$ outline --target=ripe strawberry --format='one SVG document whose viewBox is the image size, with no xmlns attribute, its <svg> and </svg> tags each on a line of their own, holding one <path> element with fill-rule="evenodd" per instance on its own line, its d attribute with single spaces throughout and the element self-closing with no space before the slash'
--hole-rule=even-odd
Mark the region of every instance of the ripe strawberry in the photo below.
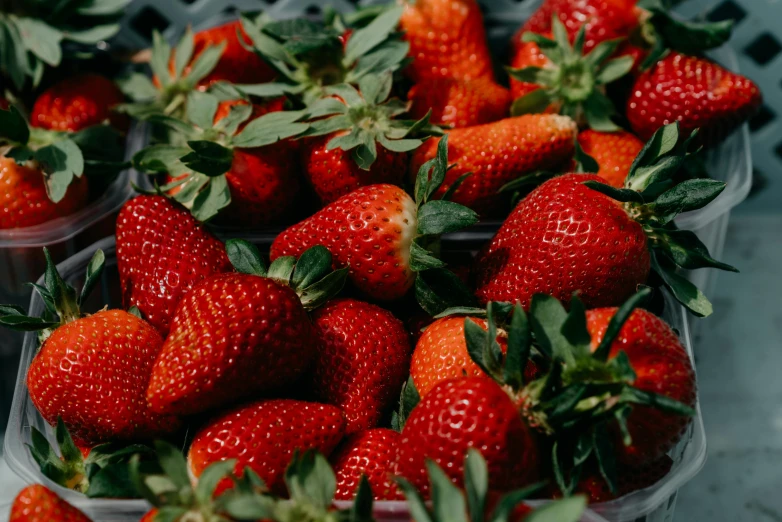
<svg viewBox="0 0 782 522">
<path fill-rule="evenodd" d="M 9 516 L 9 522 L 92 522 L 89 518 L 79 510 L 71 505 L 49 489 L 41 484 L 33 484 L 20 491 L 13 502 Z"/>
<path fill-rule="evenodd" d="M 33 126 L 49 130 L 75 132 L 108 120 L 119 130 L 126 131 L 129 124 L 128 117 L 111 110 L 124 101 L 124 96 L 115 83 L 106 77 L 96 74 L 88 73 L 70 77 L 55 84 L 43 92 L 36 100 L 33 106 L 30 118 Z"/>
<path fill-rule="evenodd" d="M 177 305 L 183 296 L 198 282 L 211 275 L 231 270 L 231 266 L 222 243 L 196 222 L 187 211 L 161 196 L 151 196 L 141 195 L 127 202 L 120 211 L 117 221 L 116 236 L 117 260 L 124 303 L 126 307 L 136 306 L 147 320 L 164 336 L 168 334 L 170 323 Z"/>
<path fill-rule="evenodd" d="M 622 189 L 613 189 L 596 175 L 569 174 L 552 179 L 544 183 L 519 203 L 489 244 L 481 253 L 477 262 L 476 295 L 481 303 L 492 301 L 521 302 L 526 309 L 534 293 L 542 293 L 568 300 L 576 291 L 588 307 L 619 305 L 647 280 L 651 266 L 677 298 L 695 314 L 703 316 L 711 314 L 711 304 L 694 286 L 676 273 L 676 266 L 688 268 L 714 267 L 726 270 L 736 270 L 711 258 L 706 249 L 692 232 L 678 230 L 668 225 L 677 213 L 702 207 L 715 198 L 724 188 L 724 184 L 713 180 L 686 180 L 672 187 L 674 176 L 685 159 L 686 143 L 677 146 L 678 126 L 670 125 L 660 130 L 641 152 Z M 653 179 L 643 174 L 653 167 L 658 175 Z"/>
<path fill-rule="evenodd" d="M 415 201 L 401 188 L 391 185 L 372 185 L 360 188 L 328 205 L 311 217 L 283 231 L 273 242 L 270 255 L 272 260 L 285 255 L 298 255 L 313 245 L 323 245 L 332 253 L 336 268 L 348 267 L 350 279 L 357 288 L 373 299 L 394 300 L 403 297 L 415 283 L 422 294 L 431 294 L 432 285 L 447 285 L 451 294 L 460 283 L 454 275 L 442 268 L 442 263 L 435 259 L 421 242 L 448 231 L 454 231 L 477 222 L 477 217 L 470 210 L 450 202 L 426 201 L 438 187 L 446 171 L 447 139 L 441 139 L 437 161 L 422 167 L 417 184 Z M 427 312 L 438 313 L 450 305 L 440 301 L 426 299 Z M 419 270 L 424 274 L 417 278 Z M 434 174 L 429 178 L 430 169 Z"/>
<path fill-rule="evenodd" d="M 0 197 L 0 229 L 23 228 L 42 224 L 57 218 L 72 214 L 85 206 L 88 202 L 88 183 L 85 176 L 75 177 L 69 185 L 63 198 L 57 203 L 52 202 L 47 193 L 43 172 L 32 161 L 20 166 L 13 158 L 0 157 L 0 184 L 4 187 Z"/>
<path fill-rule="evenodd" d="M 542 68 L 551 65 L 550 61 L 534 41 L 522 42 L 519 35 L 518 43 L 515 48 L 510 65 L 512 69 L 522 69 L 528 67 L 538 67 Z M 510 78 L 510 87 L 511 95 L 513 100 L 523 97 L 533 91 L 540 89 L 542 87 L 536 83 L 518 80 L 512 76 Z M 556 112 L 556 107 L 550 105 L 545 112 Z M 550 38 L 550 32 L 543 35 Z"/>
<path fill-rule="evenodd" d="M 139 522 L 155 522 L 158 514 L 158 509 L 156 508 L 152 508 L 141 518 Z"/>
<path fill-rule="evenodd" d="M 316 396 L 320 401 L 338 406 L 343 412 L 347 420 L 346 433 L 350 434 L 377 426 L 382 416 L 395 401 L 408 373 L 411 348 L 404 325 L 388 311 L 374 305 L 351 299 L 337 299 L 329 302 L 315 312 L 312 317 L 319 343 L 315 358 L 313 385 Z"/>
<path fill-rule="evenodd" d="M 689 136 L 696 128 L 700 129 L 697 141 L 705 145 L 713 145 L 724 139 L 736 128 L 752 116 L 759 108 L 762 102 L 762 96 L 756 84 L 747 78 L 727 70 L 708 59 L 671 52 L 637 78 L 626 106 L 626 114 L 634 132 L 643 139 L 649 139 L 661 126 L 678 121 L 684 135 Z"/>
<path fill-rule="evenodd" d="M 478 3 L 474 0 L 418 0 L 404 2 L 404 11 L 398 26 L 404 33 L 404 37 L 411 46 L 408 55 L 414 59 L 406 72 L 415 82 L 432 78 L 448 78 L 460 80 L 470 80 L 479 78 L 494 79 L 494 75 L 481 12 Z"/>
<path fill-rule="evenodd" d="M 596 174 L 605 180 L 609 185 L 619 188 L 623 187 L 625 180 L 634 160 L 645 144 L 632 134 L 626 131 L 602 132 L 588 129 L 579 133 L 577 138 L 582 150 L 597 162 L 599 169 Z"/>
<path fill-rule="evenodd" d="M 376 428 L 356 433 L 346 440 L 331 457 L 337 481 L 336 486 L 335 500 L 352 500 L 355 496 L 362 476 L 366 476 L 372 491 L 375 500 L 399 500 L 403 497 L 392 479 L 398 444 L 401 435 L 393 430 L 382 428 Z"/>
<path fill-rule="evenodd" d="M 480 78 L 469 81 L 444 78 L 424 80 L 415 84 L 409 91 L 407 97 L 412 104 L 409 112 L 411 116 L 417 119 L 423 118 L 431 110 L 430 120 L 434 123 L 448 125 L 453 128 L 468 127 L 493 122 L 507 117 L 512 99 L 509 91 L 491 80 Z"/>
<path fill-rule="evenodd" d="M 497 193 L 505 184 L 524 175 L 540 170 L 552 169 L 563 163 L 573 154 L 576 125 L 570 118 L 557 115 L 527 115 L 478 126 L 449 131 L 449 162 L 457 164 L 446 173 L 445 181 L 435 193 L 435 197 L 442 197 L 464 174 L 473 173 L 461 183 L 453 194 L 453 201 L 469 207 L 485 217 L 500 212 L 504 196 Z M 438 140 L 433 139 L 424 143 L 413 155 L 410 167 L 413 174 L 427 161 L 436 156 Z"/>
<path fill-rule="evenodd" d="M 103 268 L 104 254 L 99 249 L 89 263 L 86 282 L 78 299 L 75 290 L 64 282 L 57 272 L 48 251 L 44 249 L 47 262 L 45 288 L 39 290 L 48 310 L 57 312 L 54 320 L 26 317 L 20 307 L 4 306 L 0 316 L 0 324 L 13 329 L 41 330 L 42 346 L 29 365 L 26 382 L 31 400 L 45 420 L 53 426 L 60 417 L 78 445 L 88 446 L 110 441 L 136 441 L 165 436 L 179 428 L 178 418 L 153 413 L 147 408 L 144 393 L 154 361 L 162 345 L 162 339 L 152 326 L 132 314 L 119 310 L 103 310 L 92 315 L 85 315 L 80 312 L 79 305 L 98 281 Z"/>
<path fill-rule="evenodd" d="M 278 495 L 285 492 L 283 477 L 286 469 L 296 450 L 316 449 L 325 455 L 329 455 L 344 436 L 345 420 L 341 411 L 333 406 L 287 399 L 273 399 L 250 403 L 227 412 L 209 423 L 198 432 L 190 447 L 187 458 L 189 474 L 193 477 L 198 478 L 209 464 L 229 459 L 236 459 L 235 472 L 241 476 L 246 466 L 259 475 L 270 490 Z"/>
</svg>

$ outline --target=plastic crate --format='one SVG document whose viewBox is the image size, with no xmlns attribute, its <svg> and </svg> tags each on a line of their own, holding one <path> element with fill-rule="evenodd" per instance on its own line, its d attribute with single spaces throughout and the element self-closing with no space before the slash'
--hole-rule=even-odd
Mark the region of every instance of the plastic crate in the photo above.
<svg viewBox="0 0 782 522">
<path fill-rule="evenodd" d="M 46 434 L 50 441 L 54 441 L 53 431 L 38 413 L 29 397 L 25 381 L 26 372 L 38 348 L 37 337 L 33 332 L 25 336 L 20 367 L 16 381 L 13 404 L 4 446 L 6 463 L 24 481 L 30 483 L 43 483 L 53 488 L 64 498 L 97 520 L 106 521 L 134 521 L 139 519 L 148 508 L 144 501 L 126 500 L 89 499 L 78 493 L 57 486 L 41 474 L 26 445 L 30 443 L 30 427 L 34 426 Z M 670 473 L 655 485 L 610 502 L 593 505 L 592 509 L 606 519 L 613 522 L 645 521 L 650 522 L 666 521 L 672 518 L 678 489 L 693 477 L 705 463 L 706 445 L 701 413 L 699 409 L 686 435 L 671 454 L 674 464 Z M 104 239 L 57 266 L 62 276 L 68 283 L 80 285 L 87 265 L 97 247 L 106 253 L 106 267 L 101 281 L 86 307 L 89 312 L 99 309 L 104 305 L 119 306 L 120 292 L 116 262 L 114 237 Z M 688 319 L 680 305 L 669 298 L 666 303 L 664 318 L 678 331 L 684 346 L 692 358 Z M 376 502 L 378 521 L 410 520 L 406 503 L 397 501 Z M 444 243 L 443 252 L 473 251 L 473 237 L 451 236 Z M 30 312 L 37 315 L 43 311 L 43 303 L 36 293 L 30 302 Z M 263 248 L 270 247 L 270 237 L 248 238 Z M 597 521 L 601 519 L 589 514 L 584 520 Z"/>
</svg>

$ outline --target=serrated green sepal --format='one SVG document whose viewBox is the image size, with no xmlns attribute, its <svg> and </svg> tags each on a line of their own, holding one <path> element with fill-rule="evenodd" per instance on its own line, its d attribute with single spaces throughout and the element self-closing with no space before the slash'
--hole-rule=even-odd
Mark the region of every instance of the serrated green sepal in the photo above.
<svg viewBox="0 0 782 522">
<path fill-rule="evenodd" d="M 407 381 L 403 385 L 400 394 L 399 405 L 397 410 L 393 412 L 391 424 L 394 430 L 401 432 L 407 419 L 412 411 L 419 402 L 421 398 L 416 388 L 412 377 L 409 377 Z"/>
</svg>

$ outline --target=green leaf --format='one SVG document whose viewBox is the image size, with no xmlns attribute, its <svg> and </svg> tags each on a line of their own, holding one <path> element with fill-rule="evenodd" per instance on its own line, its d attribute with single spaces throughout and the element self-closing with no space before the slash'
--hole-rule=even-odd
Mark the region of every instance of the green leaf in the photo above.
<svg viewBox="0 0 782 522">
<path fill-rule="evenodd" d="M 377 158 L 377 149 L 374 136 L 368 132 L 361 132 L 361 143 L 352 150 L 351 156 L 358 167 L 363 170 L 368 171 Z"/>
<path fill-rule="evenodd" d="M 320 306 L 330 299 L 336 296 L 343 288 L 348 276 L 349 270 L 347 267 L 333 271 L 312 284 L 303 289 L 298 291 L 299 297 L 305 310 L 312 310 Z"/>
<path fill-rule="evenodd" d="M 670 290 L 674 297 L 687 308 L 690 312 L 699 317 L 705 317 L 710 315 L 713 311 L 712 305 L 704 294 L 693 284 L 685 278 L 676 272 L 676 267 L 673 262 L 653 251 L 652 254 L 652 268 L 658 273 L 666 287 Z"/>
<path fill-rule="evenodd" d="M 448 168 L 448 136 L 444 135 L 439 140 L 430 177 L 426 186 L 426 193 L 424 202 L 428 201 L 431 197 L 440 187 L 444 181 Z"/>
<path fill-rule="evenodd" d="M 180 161 L 193 171 L 201 173 L 211 177 L 221 176 L 230 170 L 233 163 L 234 151 L 219 144 L 211 141 L 203 140 L 195 140 L 187 142 L 192 151 L 183 156 Z"/>
<path fill-rule="evenodd" d="M 59 326 L 60 322 L 58 321 L 48 321 L 39 318 L 33 317 L 13 315 L 7 315 L 5 316 L 0 316 L 0 325 L 16 331 L 39 331 L 54 327 Z"/>
<path fill-rule="evenodd" d="M 642 167 L 649 167 L 659 162 L 659 160 L 675 149 L 679 139 L 679 125 L 677 121 L 673 123 L 666 125 L 657 130 L 635 158 L 625 182 L 625 186 L 638 191 L 642 191 L 654 182 L 653 175 L 655 171 L 641 170 Z"/>
<path fill-rule="evenodd" d="M 488 522 L 507 522 L 513 519 L 511 515 L 522 501 L 528 498 L 533 494 L 540 490 L 544 484 L 538 483 L 521 489 L 512 491 L 503 495 L 497 503 L 496 506 L 488 519 Z"/>
<path fill-rule="evenodd" d="M 349 107 L 357 107 L 367 105 L 360 93 L 356 89 L 356 88 L 349 84 L 344 83 L 326 87 L 324 91 L 326 95 L 339 97 Z"/>
<path fill-rule="evenodd" d="M 143 315 L 140 310 L 137 306 L 130 306 L 132 307 L 128 308 L 128 313 L 135 316 L 140 319 L 143 319 Z"/>
<path fill-rule="evenodd" d="M 577 295 L 574 295 L 570 304 L 570 309 L 566 319 L 562 325 L 561 333 L 574 351 L 578 351 L 580 355 L 588 354 L 591 341 L 591 336 L 587 328 L 586 317 L 586 309 L 584 303 L 579 299 Z"/>
<path fill-rule="evenodd" d="M 214 217 L 219 211 L 228 206 L 231 202 L 231 193 L 226 179 L 224 175 L 209 178 L 207 183 L 202 190 L 199 191 L 193 201 L 193 205 L 191 211 L 193 216 L 201 222 L 205 222 Z"/>
<path fill-rule="evenodd" d="M 542 113 L 549 106 L 552 101 L 552 97 L 545 89 L 537 89 L 515 100 L 512 105 L 510 111 L 512 116 L 518 116 L 528 114 Z"/>
<path fill-rule="evenodd" d="M 187 119 L 201 129 L 212 129 L 214 120 L 219 104 L 217 97 L 197 90 L 194 90 L 187 94 Z"/>
<path fill-rule="evenodd" d="M 45 286 L 49 293 L 53 305 L 62 322 L 70 322 L 80 317 L 80 312 L 76 300 L 76 291 L 62 279 L 55 265 L 47 248 L 45 246 L 43 250 L 46 261 L 46 268 L 44 276 Z"/>
<path fill-rule="evenodd" d="M 172 167 L 174 164 L 179 163 L 181 158 L 190 152 L 190 148 L 161 144 L 146 147 L 135 154 L 132 159 L 132 163 L 135 168 L 142 172 L 165 173 L 171 173 L 173 176 Z"/>
<path fill-rule="evenodd" d="M 492 342 L 496 343 L 496 339 L 491 337 L 490 333 L 485 330 L 478 324 L 469 318 L 464 318 L 464 335 L 466 343 L 467 351 L 472 361 L 476 363 L 486 375 L 493 377 L 496 375 L 493 366 L 487 347 Z"/>
<path fill-rule="evenodd" d="M 158 96 L 159 92 L 150 79 L 150 78 L 143 74 L 134 72 L 130 72 L 116 79 L 116 83 L 122 92 L 131 99 L 135 101 L 147 101 L 154 100 Z"/>
<path fill-rule="evenodd" d="M 173 81 L 168 67 L 171 50 L 170 46 L 158 31 L 154 30 L 152 36 L 152 54 L 150 62 L 150 67 L 154 75 L 164 88 L 170 86 Z"/>
<path fill-rule="evenodd" d="M 324 277 L 332 271 L 332 256 L 329 250 L 325 247 L 321 245 L 316 245 L 303 252 L 296 263 L 291 281 L 291 285 L 294 289 L 301 288 L 306 288 Z"/>
<path fill-rule="evenodd" d="M 366 475 L 362 474 L 359 483 L 351 508 L 351 518 L 352 522 L 369 521 L 373 520 L 373 513 L 372 509 L 373 503 L 373 494 L 368 480 Z"/>
<path fill-rule="evenodd" d="M 190 138 L 200 135 L 201 133 L 196 130 L 192 125 L 185 122 L 180 119 L 162 114 L 156 113 L 147 117 L 146 120 L 152 124 L 164 126 L 185 137 Z"/>
<path fill-rule="evenodd" d="M 174 56 L 175 66 L 174 77 L 178 79 L 182 77 L 182 74 L 186 66 L 190 61 L 193 55 L 194 45 L 194 36 L 190 26 L 188 25 L 182 37 L 176 46 Z"/>
<path fill-rule="evenodd" d="M 190 488 L 191 484 L 188 474 L 186 461 L 180 450 L 176 447 L 165 441 L 157 440 L 154 445 L 158 457 L 160 466 L 177 488 Z"/>
<path fill-rule="evenodd" d="M 394 414 L 392 421 L 392 428 L 400 433 L 406 421 L 412 411 L 420 401 L 420 396 L 414 384 L 412 377 L 410 377 L 403 385 L 401 390 L 398 410 Z"/>
<path fill-rule="evenodd" d="M 378 74 L 390 71 L 397 71 L 404 64 L 409 52 L 409 43 L 405 41 L 387 41 L 379 46 L 371 52 L 359 58 L 349 74 L 360 77 L 366 74 Z"/>
<path fill-rule="evenodd" d="M 29 139 L 30 131 L 27 122 L 15 105 L 11 105 L 8 110 L 0 109 L 0 138 L 15 143 L 26 145 Z"/>
<path fill-rule="evenodd" d="M 669 413 L 682 416 L 691 417 L 696 414 L 695 409 L 673 399 L 663 395 L 645 391 L 629 386 L 625 386 L 618 398 L 619 403 L 631 403 L 645 405 Z"/>
<path fill-rule="evenodd" d="M 593 446 L 600 473 L 608 485 L 611 492 L 616 495 L 617 472 L 616 468 L 615 451 L 612 441 L 613 438 L 605 428 L 605 425 L 598 425 L 592 432 Z"/>
<path fill-rule="evenodd" d="M 378 142 L 386 149 L 389 151 L 402 153 L 414 150 L 421 146 L 423 141 L 419 139 L 389 139 L 382 134 L 377 137 Z"/>
<path fill-rule="evenodd" d="M 591 50 L 584 58 L 587 65 L 592 68 L 597 68 L 600 64 L 604 63 L 606 59 L 613 55 L 620 43 L 624 42 L 624 38 L 617 38 L 615 39 L 607 40 L 600 43 Z"/>
<path fill-rule="evenodd" d="M 512 313 L 510 324 L 508 330 L 508 340 L 505 364 L 503 368 L 503 382 L 515 390 L 519 390 L 524 385 L 523 380 L 524 370 L 529 359 L 531 344 L 531 335 L 529 322 L 525 312 L 519 303 L 516 303 Z"/>
<path fill-rule="evenodd" d="M 524 522 L 578 522 L 586 508 L 587 500 L 584 495 L 578 495 L 568 498 L 557 500 L 540 507 L 525 517 Z"/>
<path fill-rule="evenodd" d="M 226 253 L 231 263 L 236 270 L 241 273 L 255 275 L 265 277 L 267 272 L 266 265 L 257 247 L 247 241 L 239 239 L 230 239 L 225 242 Z"/>
<path fill-rule="evenodd" d="M 285 474 L 285 481 L 293 501 L 309 503 L 320 509 L 326 509 L 331 505 L 336 489 L 336 479 L 334 473 L 325 457 L 319 453 L 311 450 L 298 457 L 294 457 Z"/>
<path fill-rule="evenodd" d="M 600 181 L 590 180 L 583 182 L 583 184 L 591 189 L 601 193 L 619 202 L 625 202 L 644 203 L 643 195 L 631 189 L 618 189 Z"/>
<path fill-rule="evenodd" d="M 670 257 L 677 266 L 690 270 L 710 267 L 732 272 L 738 272 L 737 268 L 712 258 L 707 248 L 692 231 L 665 228 L 667 229 L 654 229 L 653 235 L 652 248 L 658 249 Z"/>
<path fill-rule="evenodd" d="M 226 47 L 225 41 L 217 45 L 207 46 L 204 50 L 200 52 L 198 56 L 193 62 L 190 70 L 186 77 L 188 84 L 192 86 L 196 85 L 208 75 L 215 67 L 219 61 Z"/>
<path fill-rule="evenodd" d="M 634 62 L 633 58 L 629 56 L 623 56 L 606 62 L 604 66 L 600 68 L 595 79 L 597 84 L 608 84 L 626 75 L 632 69 Z"/>
<path fill-rule="evenodd" d="M 648 288 L 643 288 L 623 303 L 612 317 L 608 325 L 600 343 L 593 353 L 593 358 L 600 361 L 607 361 L 611 347 L 621 330 L 623 326 L 636 308 L 640 306 L 648 299 L 652 291 Z"/>
<path fill-rule="evenodd" d="M 201 474 L 195 487 L 195 493 L 197 498 L 202 505 L 208 505 L 214 495 L 217 486 L 220 481 L 232 475 L 236 462 L 235 458 L 211 463 Z"/>
<path fill-rule="evenodd" d="M 435 256 L 428 250 L 418 244 L 414 240 L 411 244 L 410 255 L 410 269 L 415 272 L 436 268 L 444 267 L 446 264 Z"/>
<path fill-rule="evenodd" d="M 69 29 L 63 33 L 63 38 L 75 42 L 88 45 L 93 44 L 110 39 L 120 31 L 120 24 L 110 23 L 112 24 L 95 25 L 88 28 L 79 30 Z"/>
<path fill-rule="evenodd" d="M 704 51 L 721 46 L 730 39 L 733 23 L 732 19 L 716 22 L 696 22 L 679 20 L 673 17 L 664 9 L 655 8 L 651 10 L 652 16 L 649 22 L 653 25 L 661 40 L 665 42 L 667 46 L 685 54 L 700 54 Z"/>
<path fill-rule="evenodd" d="M 725 182 L 709 179 L 694 179 L 681 182 L 663 193 L 655 199 L 654 203 L 650 205 L 662 224 L 670 222 L 674 217 L 680 213 L 695 210 L 702 208 L 711 202 L 723 191 L 726 186 Z"/>
<path fill-rule="evenodd" d="M 379 75 L 372 75 L 368 74 L 363 76 L 359 81 L 359 89 L 367 104 L 372 105 L 377 105 L 387 99 L 391 91 L 392 85 L 392 73 L 386 73 Z"/>
<path fill-rule="evenodd" d="M 296 258 L 292 256 L 283 256 L 274 260 L 270 265 L 266 276 L 284 285 L 288 286 L 293 273 L 296 260 Z"/>
<path fill-rule="evenodd" d="M 463 494 L 451 481 L 450 479 L 440 467 L 432 461 L 427 458 L 426 463 L 431 486 L 432 511 L 436 520 L 440 521 L 459 522 L 467 522 L 467 511 Z"/>
<path fill-rule="evenodd" d="M 489 484 L 488 467 L 485 460 L 482 456 L 479 451 L 474 448 L 470 448 L 465 459 L 464 472 L 464 476 L 465 490 L 467 498 L 467 505 L 471 521 L 483 521 L 486 508 L 486 499 Z"/>
<path fill-rule="evenodd" d="M 88 487 L 85 493 L 88 498 L 121 498 L 126 499 L 135 498 L 139 498 L 140 495 L 130 476 L 130 470 L 128 462 L 118 462 L 109 464 L 99 469 L 90 477 Z"/>
<path fill-rule="evenodd" d="M 27 45 L 28 50 L 50 66 L 55 67 L 60 64 L 62 57 L 62 53 L 60 45 L 63 35 L 60 31 L 38 19 L 26 17 L 21 17 L 16 19 L 18 29 L 23 40 Z"/>
<path fill-rule="evenodd" d="M 439 519 L 433 519 L 429 512 L 423 499 L 414 486 L 405 479 L 401 477 L 394 477 L 394 479 L 406 498 L 411 519 L 417 522 L 439 522 Z"/>
<path fill-rule="evenodd" d="M 620 129 L 610 118 L 616 112 L 612 102 L 603 94 L 595 90 L 589 96 L 582 104 L 587 121 L 591 129 L 602 132 L 614 132 Z"/>
<path fill-rule="evenodd" d="M 415 295 L 420 306 L 428 313 L 434 316 L 449 308 L 460 306 L 475 307 L 477 302 L 473 294 L 457 276 L 445 268 L 436 268 L 427 270 L 418 273 L 415 284 Z"/>
<path fill-rule="evenodd" d="M 235 147 L 244 148 L 252 148 L 264 146 L 295 136 L 304 132 L 308 129 L 308 124 L 296 122 L 305 115 L 299 111 L 278 111 L 266 114 L 249 122 L 243 130 L 233 138 L 232 142 Z"/>
<path fill-rule="evenodd" d="M 85 280 L 77 302 L 80 307 L 100 280 L 105 264 L 105 255 L 101 249 L 96 250 L 87 267 Z"/>
<path fill-rule="evenodd" d="M 530 320 L 538 347 L 542 349 L 545 354 L 561 359 L 567 362 L 573 362 L 573 355 L 570 350 L 568 341 L 561 333 L 567 317 L 567 313 L 561 303 L 552 296 L 541 294 L 535 294 L 532 299 L 530 307 Z"/>
<path fill-rule="evenodd" d="M 599 170 L 599 165 L 596 160 L 585 152 L 578 141 L 577 139 L 575 142 L 575 149 L 574 158 L 576 162 L 576 172 L 585 173 L 597 173 Z"/>
<path fill-rule="evenodd" d="M 238 104 L 231 107 L 227 116 L 220 119 L 215 125 L 215 129 L 220 130 L 229 136 L 233 136 L 236 132 L 241 124 L 248 120 L 252 114 L 252 106 L 248 104 Z"/>
<path fill-rule="evenodd" d="M 454 202 L 441 200 L 432 200 L 421 206 L 418 212 L 418 226 L 417 230 L 419 235 L 439 235 L 463 229 L 478 222 L 478 215 L 472 210 L 464 206 Z"/>
<path fill-rule="evenodd" d="M 65 138 L 35 151 L 35 156 L 45 174 L 45 182 L 48 196 L 55 204 L 63 199 L 74 176 L 80 177 L 84 170 L 84 159 L 78 146 L 69 139 Z"/>
<path fill-rule="evenodd" d="M 397 26 L 404 10 L 404 6 L 395 6 L 390 8 L 376 18 L 369 24 L 365 27 L 354 32 L 348 41 L 345 50 L 345 55 L 343 62 L 348 65 L 353 63 L 360 57 L 366 54 L 385 40 L 389 35 Z"/>
<path fill-rule="evenodd" d="M 24 44 L 15 21 L 9 18 L 2 18 L 0 21 L 0 30 L 2 30 L 1 48 L 3 68 L 6 75 L 10 78 L 17 90 L 21 90 L 24 86 L 26 76 L 32 76 L 32 70 L 26 47 Z"/>
<path fill-rule="evenodd" d="M 518 69 L 508 68 L 507 70 L 509 75 L 513 78 L 519 81 L 549 87 L 553 85 L 555 80 L 555 70 L 534 66 L 530 66 Z"/>
</svg>

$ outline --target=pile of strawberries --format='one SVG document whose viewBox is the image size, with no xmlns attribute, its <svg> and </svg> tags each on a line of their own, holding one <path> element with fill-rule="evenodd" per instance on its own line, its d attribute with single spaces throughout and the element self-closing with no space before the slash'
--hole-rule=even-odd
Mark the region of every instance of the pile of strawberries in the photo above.
<svg viewBox="0 0 782 522">
<path fill-rule="evenodd" d="M 762 96 L 752 81 L 724 69 L 702 54 L 729 39 L 729 24 L 696 24 L 673 18 L 660 4 L 617 0 L 546 0 L 512 39 L 508 89 L 487 46 L 482 16 L 475 0 L 418 0 L 311 19 L 275 21 L 262 14 L 193 34 L 189 29 L 173 49 L 156 32 L 149 60 L 152 77 L 133 71 L 117 80 L 130 102 L 106 79 L 85 75 L 56 85 L 39 97 L 29 121 L 50 130 L 42 146 L 15 105 L 0 112 L 7 142 L 2 173 L 22 190 L 39 223 L 84 206 L 86 154 L 80 170 L 53 160 L 53 147 L 70 158 L 84 146 L 77 133 L 126 128 L 128 116 L 148 126 L 153 141 L 133 157 L 133 166 L 149 175 L 148 190 L 124 204 L 116 223 L 116 254 L 123 307 L 84 313 L 86 298 L 99 282 L 107 256 L 98 249 L 78 290 L 61 278 L 47 250 L 46 284 L 34 286 L 47 310 L 38 318 L 13 305 L 0 306 L 0 325 L 39 333 L 41 345 L 27 372 L 28 395 L 44 419 L 55 428 L 58 449 L 33 429 L 31 454 L 51 481 L 93 497 L 148 499 L 153 507 L 143 520 L 371 520 L 373 500 L 407 500 L 415 521 L 578 520 L 586 502 L 606 502 L 654 484 L 672 469 L 671 452 L 687 431 L 696 403 L 695 369 L 676 332 L 661 319 L 666 291 L 698 317 L 711 314 L 711 304 L 681 270 L 733 268 L 714 259 L 693 232 L 676 228 L 675 216 L 708 205 L 726 187 L 699 169 L 701 152 L 718 144 L 758 109 Z M 87 520 L 43 485 L 24 489 L 13 506 L 11 520 Z M 441 238 L 481 222 L 497 222 L 495 235 L 478 250 L 462 251 Z M 3 228 L 33 225 L 19 195 L 9 194 L 0 217 Z M 532 512 L 524 498 L 565 498 Z M 273 241 L 242 239 L 273 232 Z"/>
</svg>

